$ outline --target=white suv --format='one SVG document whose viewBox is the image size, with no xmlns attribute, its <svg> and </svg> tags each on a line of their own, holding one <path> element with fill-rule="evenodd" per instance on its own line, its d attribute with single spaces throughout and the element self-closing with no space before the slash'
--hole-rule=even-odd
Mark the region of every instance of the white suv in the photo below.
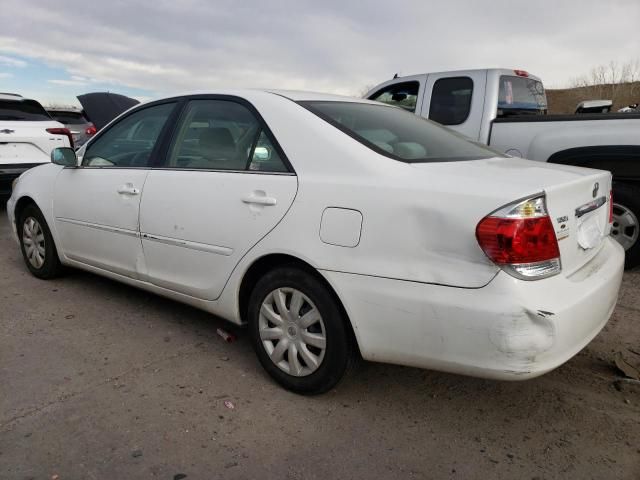
<svg viewBox="0 0 640 480">
<path fill-rule="evenodd" d="M 50 153 L 55 148 L 73 146 L 72 133 L 59 122 L 53 120 L 41 105 L 37 101 L 24 98 L 20 95 L 14 94 L 0 93 L 0 196 L 9 195 L 11 191 L 11 184 L 21 173 L 34 166 L 50 162 Z"/>
</svg>

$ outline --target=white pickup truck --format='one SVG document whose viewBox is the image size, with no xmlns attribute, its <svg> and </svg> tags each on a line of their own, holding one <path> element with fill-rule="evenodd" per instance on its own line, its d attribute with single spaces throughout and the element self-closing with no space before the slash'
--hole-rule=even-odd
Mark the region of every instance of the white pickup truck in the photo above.
<svg viewBox="0 0 640 480">
<path fill-rule="evenodd" d="M 29 168 L 42 164 L 50 162 L 50 155 L 52 150 L 58 147 L 68 147 L 73 146 L 72 133 L 61 123 L 53 120 L 42 106 L 37 101 L 14 94 L 0 93 L 0 198 L 11 194 L 12 181 Z"/>
<path fill-rule="evenodd" d="M 498 69 L 483 69 L 422 74 L 394 78 L 375 87 L 366 94 L 366 98 L 398 106 L 423 117 L 428 118 L 511 156 L 555 163 L 609 170 L 613 173 L 614 220 L 612 234 L 626 249 L 626 267 L 630 268 L 640 264 L 640 114 L 614 114 L 548 115 L 545 90 L 540 79 L 522 70 Z"/>
</svg>

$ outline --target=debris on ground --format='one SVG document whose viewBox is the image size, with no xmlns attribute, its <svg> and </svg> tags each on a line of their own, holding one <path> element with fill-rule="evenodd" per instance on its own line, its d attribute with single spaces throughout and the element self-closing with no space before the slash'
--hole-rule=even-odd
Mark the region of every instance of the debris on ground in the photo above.
<svg viewBox="0 0 640 480">
<path fill-rule="evenodd" d="M 174 475 L 173 480 L 181 480 L 188 477 L 186 476 L 188 475 L 181 473 L 177 473 L 179 474 Z"/>
<path fill-rule="evenodd" d="M 234 403 L 229 400 L 225 400 L 224 403 L 225 407 L 229 409 L 235 409 L 235 407 Z"/>
<path fill-rule="evenodd" d="M 640 380 L 640 354 L 627 349 L 616 353 L 614 359 L 616 367 L 627 377 L 636 380 Z"/>
<path fill-rule="evenodd" d="M 141 457 L 143 454 L 141 450 L 134 450 L 131 454 L 133 458 Z"/>
<path fill-rule="evenodd" d="M 236 340 L 236 336 L 233 334 L 222 329 L 223 328 L 218 328 L 216 331 L 219 336 L 225 341 L 228 343 L 232 343 Z"/>
</svg>

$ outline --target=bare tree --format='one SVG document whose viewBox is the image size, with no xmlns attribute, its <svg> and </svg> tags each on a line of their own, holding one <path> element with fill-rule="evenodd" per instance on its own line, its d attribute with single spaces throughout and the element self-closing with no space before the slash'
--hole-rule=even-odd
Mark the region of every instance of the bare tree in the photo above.
<svg viewBox="0 0 640 480">
<path fill-rule="evenodd" d="M 600 65 L 592 68 L 588 74 L 573 79 L 571 83 L 571 88 L 580 89 L 582 99 L 608 99 L 612 100 L 614 104 L 614 109 L 638 101 L 636 96 L 640 94 L 640 57 L 622 64 L 612 61 L 605 65 Z"/>
</svg>

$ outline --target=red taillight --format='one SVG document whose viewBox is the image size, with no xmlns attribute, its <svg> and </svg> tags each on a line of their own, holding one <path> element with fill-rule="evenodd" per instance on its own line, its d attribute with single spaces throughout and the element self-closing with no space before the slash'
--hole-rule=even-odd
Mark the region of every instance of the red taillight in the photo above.
<svg viewBox="0 0 640 480">
<path fill-rule="evenodd" d="M 529 75 L 530 74 L 526 71 L 522 70 L 515 69 L 517 70 L 514 70 L 515 75 L 523 77 L 528 77 Z"/>
<path fill-rule="evenodd" d="M 90 125 L 90 126 L 86 128 L 85 133 L 87 135 L 94 135 L 97 131 L 96 127 L 94 125 Z"/>
<path fill-rule="evenodd" d="M 66 128 L 47 128 L 46 131 L 51 134 L 64 135 L 68 137 L 70 143 L 70 147 L 74 149 L 74 142 L 72 134 L 70 130 Z"/>
<path fill-rule="evenodd" d="M 614 191 L 610 190 L 609 205 L 609 222 L 610 224 L 613 223 L 613 213 L 614 215 L 613 208 L 613 192 Z"/>
<path fill-rule="evenodd" d="M 509 273 L 519 278 L 528 279 L 534 279 L 546 277 L 560 272 L 560 251 L 552 222 L 547 213 L 544 196 L 540 196 L 508 205 L 482 219 L 476 227 L 476 237 L 481 248 L 490 259 Z"/>
<path fill-rule="evenodd" d="M 490 216 L 483 219 L 477 226 L 476 234 L 482 250 L 497 264 L 504 265 L 519 263 L 533 263 L 559 258 L 559 249 L 552 223 L 548 216 L 533 218 L 499 218 Z"/>
</svg>

